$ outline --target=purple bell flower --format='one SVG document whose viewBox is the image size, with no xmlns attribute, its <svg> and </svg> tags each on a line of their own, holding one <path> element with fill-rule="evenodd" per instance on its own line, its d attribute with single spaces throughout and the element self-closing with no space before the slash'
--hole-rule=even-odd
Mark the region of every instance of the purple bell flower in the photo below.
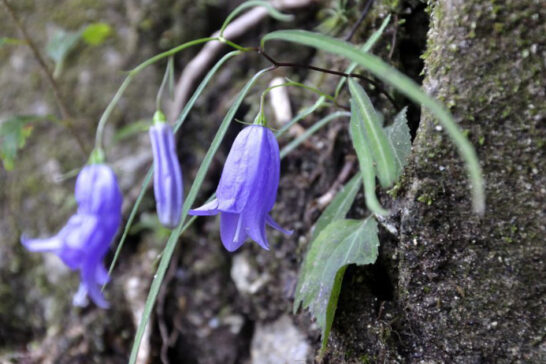
<svg viewBox="0 0 546 364">
<path fill-rule="evenodd" d="M 220 226 L 222 243 L 228 251 L 234 251 L 240 247 L 249 236 L 263 248 L 269 251 L 269 245 L 265 231 L 266 224 L 286 234 L 293 232 L 281 228 L 269 215 L 276 199 L 280 170 L 280 158 L 278 144 L 274 135 L 268 128 L 260 125 L 252 125 L 243 129 L 236 138 L 227 157 L 216 193 L 217 198 L 201 207 L 190 211 L 189 214 L 201 216 L 221 214 Z"/>
<path fill-rule="evenodd" d="M 174 137 L 172 129 L 169 124 L 164 122 L 155 123 L 149 130 L 153 152 L 154 160 L 154 192 L 156 203 L 156 208 L 159 220 L 165 227 L 171 228 L 175 228 L 180 222 L 183 199 L 183 186 L 182 175 L 176 151 Z"/>
<path fill-rule="evenodd" d="M 101 292 L 101 286 L 109 280 L 108 274 L 102 262 L 117 231 L 121 222 L 121 214 L 122 196 L 114 173 L 109 167 L 103 164 L 94 164 L 86 166 L 79 174 L 76 183 L 75 195 L 78 206 L 78 212 L 72 216 L 58 234 L 52 237 L 43 239 L 32 239 L 22 238 L 22 242 L 26 249 L 33 252 L 54 252 L 71 269 L 80 271 L 81 282 L 78 291 L 75 295 L 73 301 L 74 305 L 85 305 L 87 294 L 99 307 L 107 308 L 108 304 Z"/>
</svg>

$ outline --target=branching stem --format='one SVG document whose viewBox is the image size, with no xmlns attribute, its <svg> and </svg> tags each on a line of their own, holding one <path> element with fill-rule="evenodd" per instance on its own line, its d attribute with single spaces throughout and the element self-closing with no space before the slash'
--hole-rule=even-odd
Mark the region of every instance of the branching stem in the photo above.
<svg viewBox="0 0 546 364">
<path fill-rule="evenodd" d="M 280 62 L 274 59 L 261 48 L 249 48 L 249 50 L 253 50 L 271 62 L 274 68 L 286 67 L 297 68 L 303 68 L 312 70 L 324 73 L 336 75 L 342 77 L 351 77 L 358 78 L 376 87 L 393 105 L 393 106 L 397 106 L 396 103 L 390 94 L 377 82 L 367 77 L 360 74 L 351 73 L 347 73 L 339 71 L 332 70 L 310 65 L 288 62 Z"/>
</svg>

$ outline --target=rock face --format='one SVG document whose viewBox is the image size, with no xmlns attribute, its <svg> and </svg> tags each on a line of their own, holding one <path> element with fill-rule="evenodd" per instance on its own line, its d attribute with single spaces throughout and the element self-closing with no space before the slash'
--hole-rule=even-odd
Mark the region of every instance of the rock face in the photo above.
<svg viewBox="0 0 546 364">
<path fill-rule="evenodd" d="M 472 216 L 468 199 L 468 188 L 459 162 L 446 136 L 439 132 L 428 115 L 423 116 L 415 144 L 414 158 L 406 184 L 405 204 L 401 214 L 401 231 L 399 251 L 398 301 L 412 327 L 411 346 L 408 357 L 413 360 L 451 361 L 464 363 L 525 361 L 540 362 L 546 360 L 546 342 L 544 338 L 546 304 L 545 277 L 546 189 L 546 154 L 544 148 L 546 140 L 546 81 L 544 77 L 546 49 L 544 43 L 546 8 L 538 1 L 508 1 L 502 6 L 480 1 L 436 1 L 431 5 L 432 21 L 425 61 L 427 74 L 425 86 L 429 93 L 444 101 L 476 147 L 486 180 L 487 210 L 483 217 Z M 422 203 L 419 196 L 425 196 L 430 203 Z"/>
<path fill-rule="evenodd" d="M 283 315 L 273 323 L 265 324 L 259 324 L 256 328 L 251 345 L 251 364 L 280 364 L 305 363 L 310 352 L 310 347 L 304 334 L 298 328 L 294 326 L 290 317 Z"/>
<path fill-rule="evenodd" d="M 546 310 L 545 269 L 546 195 L 546 154 L 545 47 L 544 42 L 546 9 L 540 1 L 508 1 L 499 6 L 494 2 L 466 0 L 430 1 L 431 26 L 425 55 L 425 89 L 446 104 L 477 149 L 487 186 L 487 210 L 483 217 L 472 215 L 465 170 L 451 142 L 428 114 L 423 114 L 414 144 L 412 159 L 404 177 L 402 194 L 397 204 L 400 212 L 399 235 L 393 251 L 387 243 L 379 263 L 387 265 L 387 275 L 393 286 L 393 295 L 375 308 L 376 319 L 370 318 L 364 303 L 357 306 L 348 298 L 343 301 L 346 308 L 338 311 L 340 319 L 337 330 L 347 328 L 353 321 L 368 332 L 359 338 L 369 342 L 368 347 L 357 342 L 358 337 L 354 331 L 338 331 L 335 342 L 343 344 L 339 351 L 356 350 L 361 357 L 375 361 L 421 363 L 444 362 L 467 363 L 543 362 L 546 358 L 546 344 L 544 333 Z M 350 282 L 344 289 L 354 290 L 358 285 Z M 359 269 L 357 276 L 370 273 Z M 364 300 L 370 302 L 369 295 L 363 293 Z"/>
</svg>

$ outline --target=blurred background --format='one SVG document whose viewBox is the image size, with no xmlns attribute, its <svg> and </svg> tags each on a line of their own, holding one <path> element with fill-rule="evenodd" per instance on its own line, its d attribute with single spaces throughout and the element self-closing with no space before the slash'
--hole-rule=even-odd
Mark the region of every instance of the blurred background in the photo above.
<svg viewBox="0 0 546 364">
<path fill-rule="evenodd" d="M 54 235 L 75 210 L 74 180 L 93 146 L 97 121 L 125 77 L 125 72 L 153 55 L 190 40 L 212 34 L 241 1 L 219 0 L 39 0 L 10 0 L 11 7 L 41 55 L 56 84 L 58 99 L 40 64 L 5 6 L 0 3 L 0 121 L 16 130 L 0 141 L 5 164 L 0 169 L 0 363 L 126 363 L 153 275 L 169 233 L 157 221 L 152 191 L 147 192 L 105 294 L 111 305 L 110 310 L 70 305 L 80 279 L 51 254 L 28 253 L 20 244 L 20 236 L 43 237 Z M 137 363 L 266 364 L 315 362 L 320 344 L 320 331 L 307 312 L 292 315 L 292 301 L 299 271 L 312 227 L 330 197 L 358 169 L 344 120 L 335 120 L 283 160 L 279 193 L 272 215 L 279 224 L 295 232 L 290 238 L 268 229 L 272 249 L 268 252 L 249 242 L 232 255 L 220 245 L 218 218 L 200 218 L 180 239 L 142 343 Z M 477 276 L 460 283 L 503 236 L 519 241 L 518 231 L 492 229 L 490 245 L 473 248 L 467 273 L 451 271 L 465 257 L 446 263 L 462 245 L 448 244 L 442 218 L 414 220 L 395 234 L 382 227 L 380 257 L 374 266 L 347 269 L 330 343 L 324 359 L 328 363 L 423 362 L 492 363 L 503 346 L 503 358 L 532 362 L 544 353 L 544 332 L 531 323 L 541 316 L 544 287 L 530 287 L 537 306 L 502 297 L 514 326 L 492 326 L 498 311 L 484 304 L 466 306 L 482 283 L 499 277 Z M 267 17 L 258 18 L 235 39 L 241 45 L 257 46 L 262 35 L 279 28 L 309 29 L 345 39 L 352 32 L 351 43 L 362 44 L 390 13 L 394 17 L 373 52 L 421 84 L 424 75 L 423 58 L 429 62 L 428 89 L 450 99 L 454 80 L 466 74 L 463 68 L 451 79 L 450 69 L 438 72 L 437 57 L 452 44 L 471 53 L 473 45 L 452 41 L 442 36 L 457 27 L 464 40 L 480 18 L 474 11 L 482 6 L 476 1 L 456 1 L 466 6 L 458 26 L 452 13 L 431 12 L 436 23 L 429 24 L 431 9 L 449 9 L 449 1 L 440 1 L 436 8 L 417 0 L 377 0 L 368 12 L 368 0 L 285 1 L 275 3 L 296 17 L 292 23 L 279 23 Z M 155 98 L 167 63 L 163 60 L 144 70 L 134 79 L 110 117 L 105 136 L 107 159 L 116 172 L 124 195 L 124 219 L 130 212 L 152 158 L 146 129 L 155 110 Z M 253 52 L 230 60 L 214 78 L 177 135 L 178 151 L 187 192 L 216 129 L 241 87 L 253 74 L 271 63 Z M 429 198 L 450 201 L 438 209 L 454 210 L 448 205 L 470 200 L 464 185 L 455 199 L 448 192 L 435 194 L 438 184 L 426 180 L 435 173 L 421 168 L 421 161 L 457 166 L 442 188 L 449 190 L 449 181 L 465 181 L 453 148 L 439 145 L 429 116 L 412 168 L 422 171 L 406 178 L 392 207 L 397 212 L 388 223 L 400 228 L 409 211 L 430 218 Z M 256 115 L 260 94 L 273 78 L 286 76 L 332 93 L 339 78 L 303 69 L 280 68 L 262 77 L 237 112 L 236 119 L 251 122 Z M 337 70 L 345 69 L 347 61 L 288 43 L 273 43 L 268 52 L 278 60 L 318 65 Z M 370 86 L 370 95 L 387 120 L 407 105 L 412 136 L 416 135 L 421 115 L 419 109 L 391 90 Z M 180 81 L 186 66 L 196 57 L 201 47 L 194 47 L 175 55 L 176 94 L 186 93 L 228 48 L 224 47 Z M 215 190 L 230 144 L 244 124 L 233 122 L 200 193 L 199 204 Z M 542 251 L 535 238 L 528 237 L 528 250 L 506 254 L 516 259 L 511 271 L 495 267 L 513 279 L 521 262 L 531 262 Z M 317 96 L 292 87 L 287 90 L 292 114 L 314 103 Z M 307 118 L 280 141 L 281 146 L 332 110 L 323 110 Z M 543 265 L 538 263 L 510 283 L 523 288 L 533 275 L 543 281 Z M 545 9 L 529 1 L 538 18 L 526 26 L 539 32 Z M 365 217 L 363 197 L 359 194 L 351 217 Z M 461 298 L 460 310 L 442 305 L 441 297 Z M 164 104 L 172 123 L 181 106 L 169 101 Z M 279 128 L 283 123 L 267 103 L 268 118 Z M 431 242 L 428 248 L 415 251 L 414 239 Z M 534 213 L 529 231 L 538 231 L 539 212 Z M 487 220 L 466 230 L 472 234 L 494 220 Z M 495 24 L 510 16 L 502 6 Z M 541 45 L 526 57 L 530 61 L 545 48 Z M 473 36 L 485 39 L 493 34 L 484 29 Z M 451 327 L 463 340 L 441 333 Z M 465 225 L 453 217 L 449 231 Z M 509 33 L 494 36 L 500 43 L 513 36 Z M 529 314 L 516 319 L 509 313 L 520 310 Z M 119 236 L 106 259 L 106 266 L 111 261 Z M 529 331 L 516 332 L 518 319 Z M 479 121 L 484 112 L 477 107 L 472 110 Z M 524 198 L 544 202 L 544 194 Z M 506 335 L 522 335 L 519 345 Z M 465 98 L 453 98 L 463 110 Z M 343 93 L 339 102 L 348 105 L 347 93 Z M 538 187 L 543 176 L 529 179 Z M 430 154 L 440 149 L 443 161 Z M 473 221 L 462 206 L 464 221 Z M 482 343 L 479 338 L 489 332 L 490 340 Z M 470 127 L 474 144 L 480 136 Z M 393 94 L 394 106 L 383 93 Z M 509 32 L 519 29 L 510 22 Z M 482 158 L 496 148 L 492 144 Z M 504 118 L 518 111 L 515 106 Z M 430 234 L 420 240 L 420 231 Z M 429 50 L 425 53 L 429 29 Z M 446 58 L 454 66 L 458 61 Z"/>
</svg>

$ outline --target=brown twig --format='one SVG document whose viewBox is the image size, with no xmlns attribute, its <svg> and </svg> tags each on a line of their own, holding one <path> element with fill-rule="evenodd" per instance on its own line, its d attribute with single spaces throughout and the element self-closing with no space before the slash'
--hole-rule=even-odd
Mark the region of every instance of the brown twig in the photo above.
<svg viewBox="0 0 546 364">
<path fill-rule="evenodd" d="M 342 77 L 352 77 L 360 79 L 374 86 L 378 89 L 380 93 L 384 94 L 386 98 L 390 101 L 393 106 L 397 107 L 395 100 L 392 97 L 379 83 L 361 74 L 349 73 L 327 69 L 311 65 L 288 62 L 280 62 L 274 59 L 269 55 L 261 48 L 250 48 L 255 51 L 271 62 L 274 68 L 286 67 L 297 68 L 303 68 L 312 70 L 324 73 L 336 75 Z"/>
<path fill-rule="evenodd" d="M 32 51 L 34 57 L 38 63 L 53 91 L 54 97 L 59 108 L 61 115 L 63 124 L 75 138 L 81 150 L 85 154 L 87 154 L 84 145 L 85 145 L 73 128 L 71 122 L 72 118 L 69 113 L 65 103 L 62 98 L 60 90 L 51 73 L 46 63 L 40 53 L 36 45 L 28 33 L 25 27 L 10 4 L 9 4 L 7 0 L 1 0 L 11 18 L 14 22 L 19 30 L 21 32 L 26 43 Z"/>
<path fill-rule="evenodd" d="M 179 79 L 175 88 L 175 96 L 168 113 L 169 119 L 173 120 L 178 116 L 187 100 L 191 95 L 192 90 L 195 83 L 204 72 L 208 69 L 210 64 L 226 45 L 221 42 L 208 42 L 190 62 L 185 67 Z M 250 29 L 258 24 L 267 17 L 268 11 L 263 7 L 256 7 L 239 16 L 231 23 L 227 27 L 224 31 L 223 37 L 226 39 L 235 39 L 243 35 L 248 33 Z M 305 7 L 312 4 L 315 0 L 271 0 L 272 5 L 279 10 L 288 10 Z M 211 36 L 218 36 L 220 32 L 216 32 Z"/>
<path fill-rule="evenodd" d="M 398 16 L 399 15 L 395 14 L 394 19 L 394 27 L 392 39 L 391 44 L 391 48 L 388 55 L 389 60 L 392 59 L 396 45 L 397 38 L 398 20 Z"/>
<path fill-rule="evenodd" d="M 359 19 L 358 20 L 354 25 L 348 35 L 345 37 L 345 41 L 350 42 L 350 41 L 362 23 L 369 12 L 370 9 L 374 2 L 374 0 L 369 0 L 365 6 L 365 7 Z"/>
<path fill-rule="evenodd" d="M 338 176 L 334 182 L 325 194 L 316 199 L 317 206 L 321 211 L 331 202 L 344 183 L 348 178 L 352 170 L 356 159 L 354 155 L 346 155 L 345 162 Z"/>
</svg>

